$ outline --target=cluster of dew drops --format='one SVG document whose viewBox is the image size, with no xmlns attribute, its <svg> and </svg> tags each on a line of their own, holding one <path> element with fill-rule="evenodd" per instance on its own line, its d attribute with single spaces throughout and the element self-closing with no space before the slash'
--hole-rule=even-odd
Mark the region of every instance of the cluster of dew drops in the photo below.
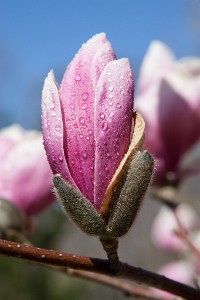
<svg viewBox="0 0 200 300">
<path fill-rule="evenodd" d="M 100 85 L 100 89 L 98 87 L 96 91 L 96 97 L 102 88 L 105 93 L 105 98 L 100 100 L 100 105 L 102 108 L 102 110 L 97 117 L 97 122 L 98 130 L 106 132 L 111 135 L 113 134 L 109 127 L 109 123 L 115 123 L 116 121 L 114 117 L 116 109 L 121 109 L 123 102 L 123 94 L 131 91 L 124 85 L 124 78 L 122 74 L 118 80 L 123 82 L 121 85 L 115 87 L 112 81 L 112 75 L 117 77 L 117 74 L 112 74 L 109 69 L 107 75 L 107 80 L 106 84 L 102 83 Z M 75 105 L 76 92 L 75 91 L 71 93 L 71 99 L 75 101 L 70 102 L 70 107 L 72 111 L 70 118 L 66 118 L 65 122 L 68 124 L 72 121 L 74 124 L 74 128 L 78 129 L 80 126 L 79 139 L 75 134 L 73 138 L 79 142 L 81 139 L 81 143 L 88 145 L 88 143 L 92 137 L 92 143 L 90 144 L 94 143 L 93 138 L 94 140 L 93 132 L 92 128 L 87 129 L 87 133 L 84 141 L 84 135 L 83 133 L 87 126 L 88 120 L 83 116 L 79 115 L 78 123 L 76 122 Z M 51 101 L 49 101 L 49 107 L 51 110 L 51 116 L 55 119 L 57 118 L 58 124 L 55 125 L 55 130 L 53 133 L 53 140 L 49 135 L 47 138 L 52 143 L 57 142 L 58 139 L 63 139 L 63 133 L 60 124 L 62 123 L 61 116 L 56 115 L 55 106 L 59 100 L 55 96 L 55 92 L 52 88 L 48 90 L 49 100 L 51 97 Z M 83 91 L 81 95 L 82 99 L 82 103 L 80 105 L 80 109 L 87 113 L 90 97 L 87 91 Z M 82 76 L 77 72 L 74 77 L 75 83 L 78 85 L 83 86 L 82 80 Z M 82 164 L 84 164 L 84 160 L 88 159 L 88 150 L 87 145 L 84 150 L 81 154 L 82 158 Z M 63 161 L 63 155 L 62 153 L 57 157 L 62 164 Z M 93 162 L 90 166 L 90 170 L 94 171 L 94 158 L 92 158 Z M 70 161 L 72 167 L 75 163 L 75 159 L 73 157 Z M 102 141 L 96 140 L 95 142 L 98 148 Z M 50 147 L 52 148 L 52 159 L 55 160 L 54 153 L 54 147 Z M 104 182 L 103 174 L 97 174 L 101 177 L 102 185 Z M 118 147 L 118 139 L 116 134 L 115 140 L 116 144 L 115 147 Z M 112 154 L 109 152 L 106 153 L 107 158 L 111 158 Z M 44 125 L 46 128 L 44 129 L 48 131 L 48 120 Z M 126 79 L 128 83 L 132 74 L 130 73 Z M 73 155 L 80 155 L 76 150 Z M 106 141 L 103 141 L 104 146 L 106 147 L 107 143 Z M 113 158 L 113 164 L 116 169 L 116 164 Z M 83 173 L 81 166 L 78 172 Z M 108 170 L 108 165 L 106 165 L 104 169 Z M 119 151 L 114 152 L 119 156 Z M 69 127 L 71 131 L 74 130 L 70 127 Z M 124 118 L 128 117 L 125 114 Z M 122 68 L 124 67 L 122 63 Z"/>
</svg>

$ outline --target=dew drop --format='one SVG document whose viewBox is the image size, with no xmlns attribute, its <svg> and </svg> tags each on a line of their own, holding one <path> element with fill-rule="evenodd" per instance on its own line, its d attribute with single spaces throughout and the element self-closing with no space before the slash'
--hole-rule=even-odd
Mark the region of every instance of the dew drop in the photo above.
<svg viewBox="0 0 200 300">
<path fill-rule="evenodd" d="M 112 99 L 113 97 L 112 93 L 111 95 L 110 93 L 108 96 L 109 99 Z"/>
<path fill-rule="evenodd" d="M 55 128 L 56 131 L 60 131 L 61 128 L 60 125 L 56 125 Z"/>
<path fill-rule="evenodd" d="M 90 138 L 89 135 L 88 137 L 87 135 L 86 138 L 89 142 Z"/>
<path fill-rule="evenodd" d="M 81 125 L 85 124 L 85 118 L 84 117 L 80 117 L 79 120 L 80 124 L 83 124 Z"/>
<path fill-rule="evenodd" d="M 70 119 L 68 118 L 66 118 L 66 122 L 69 123 L 70 123 Z"/>
<path fill-rule="evenodd" d="M 110 154 L 109 152 L 105 155 L 109 158 L 110 158 Z"/>
<path fill-rule="evenodd" d="M 74 114 L 72 114 L 71 119 L 74 120 L 76 119 L 76 115 Z"/>
<path fill-rule="evenodd" d="M 83 92 L 82 94 L 82 98 L 85 102 L 88 98 L 88 93 L 87 92 Z"/>
<path fill-rule="evenodd" d="M 81 109 L 86 110 L 88 106 L 86 103 L 82 103 L 81 105 Z"/>
<path fill-rule="evenodd" d="M 82 140 L 83 137 L 83 134 L 79 134 L 79 136 Z"/>
<path fill-rule="evenodd" d="M 47 256 L 43 254 L 43 255 L 40 256 L 43 258 L 45 258 Z"/>
<path fill-rule="evenodd" d="M 78 124 L 76 122 L 74 125 L 74 128 L 78 128 Z"/>
<path fill-rule="evenodd" d="M 87 154 L 85 150 L 82 154 L 84 159 L 86 159 L 87 158 Z"/>
<path fill-rule="evenodd" d="M 52 111 L 51 116 L 55 117 L 56 115 L 55 111 Z"/>
<path fill-rule="evenodd" d="M 111 84 L 108 88 L 109 91 L 113 91 L 114 89 L 114 88 Z"/>
<path fill-rule="evenodd" d="M 70 106 L 71 109 L 74 109 L 75 107 L 74 103 L 71 103 Z"/>
<path fill-rule="evenodd" d="M 71 164 L 74 165 L 75 161 L 73 160 L 71 160 Z"/>
<path fill-rule="evenodd" d="M 106 118 L 105 117 L 104 113 L 100 113 L 100 118 L 102 119 Z"/>
<path fill-rule="evenodd" d="M 60 154 L 58 158 L 60 162 L 63 162 L 63 156 L 61 155 Z"/>
<path fill-rule="evenodd" d="M 108 126 L 107 122 L 103 122 L 102 126 L 102 130 L 105 130 L 103 131 L 107 130 Z"/>
<path fill-rule="evenodd" d="M 55 108 L 55 106 L 53 102 L 50 103 L 50 108 L 53 109 Z"/>
<path fill-rule="evenodd" d="M 80 74 L 76 74 L 75 77 L 75 81 L 81 81 L 82 78 Z"/>
<path fill-rule="evenodd" d="M 113 118 L 112 117 L 114 116 L 114 112 L 110 112 L 109 117 Z"/>
<path fill-rule="evenodd" d="M 121 104 L 120 106 L 119 102 L 116 106 L 117 108 L 121 108 Z"/>
<path fill-rule="evenodd" d="M 88 131 L 89 136 L 90 135 L 92 135 L 92 130 L 90 128 Z"/>
<path fill-rule="evenodd" d="M 113 101 L 109 100 L 108 102 L 109 106 L 112 106 L 113 105 Z"/>
<path fill-rule="evenodd" d="M 108 82 L 111 83 L 112 81 L 112 79 L 110 78 L 108 78 Z"/>
<path fill-rule="evenodd" d="M 60 252 L 59 257 L 62 257 L 64 255 L 61 253 Z"/>
</svg>

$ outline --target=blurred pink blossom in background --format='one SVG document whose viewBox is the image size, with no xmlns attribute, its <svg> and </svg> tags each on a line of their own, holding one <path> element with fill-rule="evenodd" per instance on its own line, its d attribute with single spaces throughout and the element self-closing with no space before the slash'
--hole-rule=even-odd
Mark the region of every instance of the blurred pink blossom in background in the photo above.
<svg viewBox="0 0 200 300">
<path fill-rule="evenodd" d="M 185 245 L 183 241 L 176 235 L 178 228 L 176 219 L 172 210 L 164 206 L 160 210 L 154 220 L 152 225 L 151 238 L 154 245 L 161 249 L 168 251 L 175 252 L 179 252 L 185 249 Z M 198 229 L 200 225 L 200 221 L 199 217 L 193 208 L 188 204 L 183 204 L 179 205 L 177 209 L 177 213 L 186 230 L 189 232 L 194 229 Z"/>
<path fill-rule="evenodd" d="M 200 59 L 193 57 L 186 58 L 179 60 L 175 60 L 174 55 L 168 47 L 159 41 L 154 41 L 151 44 L 144 58 L 139 75 L 138 86 L 138 93 L 136 99 L 136 108 L 143 116 L 146 122 L 146 128 L 145 145 L 151 154 L 153 154 L 157 161 L 156 176 L 156 181 L 161 181 L 166 178 L 167 172 L 174 172 L 178 178 L 180 160 L 187 150 L 191 148 L 200 138 Z"/>
<path fill-rule="evenodd" d="M 43 146 L 41 133 L 36 131 L 26 131 L 18 125 L 13 125 L 0 131 L 0 197 L 5 199 L 13 203 L 21 209 L 28 216 L 38 213 L 51 204 L 54 200 L 52 192 L 52 175 L 45 153 Z"/>
</svg>

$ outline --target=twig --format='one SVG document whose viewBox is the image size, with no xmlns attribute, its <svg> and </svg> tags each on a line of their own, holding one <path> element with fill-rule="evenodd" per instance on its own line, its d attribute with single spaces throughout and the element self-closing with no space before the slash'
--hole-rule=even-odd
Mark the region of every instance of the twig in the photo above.
<svg viewBox="0 0 200 300">
<path fill-rule="evenodd" d="M 190 239 L 188 235 L 188 233 L 181 221 L 179 217 L 176 209 L 174 210 L 173 211 L 174 215 L 178 226 L 179 227 L 178 230 L 177 234 L 188 246 L 197 257 L 200 258 L 200 251 L 194 244 Z"/>
<path fill-rule="evenodd" d="M 101 283 L 108 286 L 124 292 L 130 296 L 134 296 L 138 298 L 142 297 L 143 298 L 150 300 L 168 300 L 169 298 L 164 297 L 156 295 L 150 290 L 139 287 L 134 286 L 131 284 L 127 282 L 102 274 L 94 273 L 82 270 L 68 269 L 67 273 L 73 276 L 82 278 L 99 283 Z"/>
<path fill-rule="evenodd" d="M 63 270 L 66 270 L 66 268 L 70 268 L 82 270 L 104 274 L 109 276 L 109 265 L 107 260 L 78 256 L 52 250 L 42 249 L 27 245 L 20 244 L 13 242 L 2 240 L 0 240 L 0 254 L 8 256 L 16 257 L 27 260 L 60 267 L 63 267 Z M 131 266 L 122 262 L 122 273 L 120 274 L 120 278 L 125 279 L 129 279 L 141 284 L 142 283 L 148 286 L 163 290 L 182 297 L 189 300 L 200 300 L 200 291 L 193 288 L 184 284 L 177 282 L 155 273 Z"/>
</svg>

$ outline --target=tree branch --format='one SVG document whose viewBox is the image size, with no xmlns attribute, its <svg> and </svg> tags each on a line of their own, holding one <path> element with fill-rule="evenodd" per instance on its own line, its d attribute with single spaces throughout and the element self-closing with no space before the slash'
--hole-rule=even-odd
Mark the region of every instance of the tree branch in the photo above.
<svg viewBox="0 0 200 300">
<path fill-rule="evenodd" d="M 104 274 L 109 276 L 109 265 L 107 260 L 78 256 L 52 250 L 42 249 L 34 247 L 29 245 L 25 245 L 17 243 L 4 240 L 0 240 L 0 254 L 5 255 L 49 265 L 53 265 L 59 267 L 63 267 L 63 270 L 66 270 L 66 268 L 70 268 L 82 270 Z M 127 279 L 133 280 L 138 283 L 142 283 L 148 286 L 163 290 L 182 297 L 189 300 L 200 300 L 200 291 L 197 290 L 191 287 L 172 280 L 165 277 L 143 269 L 134 267 L 124 263 L 122 263 L 122 272 L 118 278 Z"/>
</svg>

